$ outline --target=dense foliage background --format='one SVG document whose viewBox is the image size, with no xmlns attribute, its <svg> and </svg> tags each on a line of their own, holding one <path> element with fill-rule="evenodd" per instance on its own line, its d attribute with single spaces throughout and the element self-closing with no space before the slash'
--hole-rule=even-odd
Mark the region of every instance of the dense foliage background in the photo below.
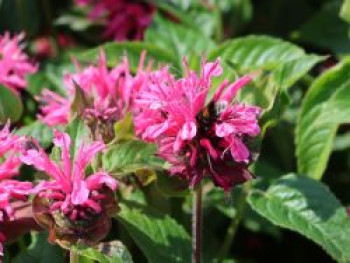
<svg viewBox="0 0 350 263">
<path fill-rule="evenodd" d="M 350 258 L 350 224 L 345 207 L 350 204 L 350 74 L 350 26 L 350 1 L 332 0 L 164 0 L 144 1 L 144 5 L 152 5 L 152 22 L 145 29 L 142 40 L 135 40 L 133 28 L 121 41 L 103 35 L 108 19 L 90 19 L 89 14 L 91 8 L 65 0 L 1 0 L 0 5 L 0 33 L 25 31 L 26 52 L 39 64 L 39 71 L 28 78 L 28 87 L 19 94 L 9 94 L 5 87 L 0 86 L 0 124 L 10 118 L 17 133 L 34 137 L 50 152 L 52 145 L 53 129 L 35 119 L 40 106 L 36 98 L 45 87 L 59 93 L 64 92 L 63 73 L 74 70 L 72 55 L 83 64 L 96 63 L 102 46 L 106 53 L 108 66 L 116 66 L 125 54 L 130 60 L 131 69 L 136 72 L 142 50 L 146 50 L 146 62 L 153 60 L 153 65 L 169 64 L 173 74 L 182 75 L 181 61 L 184 56 L 188 58 L 191 67 L 197 69 L 203 56 L 211 60 L 221 57 L 226 77 L 232 80 L 248 72 L 256 77 L 253 84 L 241 92 L 240 99 L 260 106 L 264 110 L 260 122 L 262 129 L 260 152 L 257 162 L 250 167 L 257 179 L 233 189 L 228 195 L 208 181 L 204 183 L 203 262 L 349 262 Z M 127 140 L 129 119 L 115 125 L 115 130 L 124 139 L 110 149 L 103 162 L 104 167 L 123 183 L 117 194 L 121 210 L 113 220 L 113 226 L 106 241 L 115 241 L 109 245 L 107 256 L 95 249 L 81 249 L 81 262 L 145 262 L 189 262 L 191 250 L 190 236 L 191 196 L 183 181 L 168 177 L 166 170 L 153 168 L 159 165 L 153 156 L 154 148 L 134 140 Z M 32 231 L 7 244 L 4 262 L 64 262 L 68 259 L 65 250 L 46 241 L 47 233 Z M 35 181 L 36 171 L 28 166 L 22 166 L 20 178 Z M 78 119 L 69 124 L 70 131 L 81 132 Z"/>
</svg>

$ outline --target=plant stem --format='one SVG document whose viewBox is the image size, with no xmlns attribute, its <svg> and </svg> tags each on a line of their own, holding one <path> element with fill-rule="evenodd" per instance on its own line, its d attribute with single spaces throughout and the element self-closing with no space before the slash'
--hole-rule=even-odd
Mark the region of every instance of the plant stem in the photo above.
<svg viewBox="0 0 350 263">
<path fill-rule="evenodd" d="M 192 212 L 192 263 L 200 263 L 201 261 L 201 254 L 202 232 L 202 188 L 201 183 L 195 191 L 193 191 Z"/>
<path fill-rule="evenodd" d="M 218 255 L 219 261 L 224 259 L 227 255 L 231 247 L 238 227 L 241 220 L 243 216 L 246 205 L 246 201 L 249 190 L 251 187 L 251 182 L 247 182 L 243 185 L 242 190 L 242 192 L 237 200 L 236 213 L 231 222 L 229 226 L 221 248 Z"/>
<path fill-rule="evenodd" d="M 68 262 L 73 263 L 79 263 L 79 256 L 77 252 L 71 249 L 70 252 L 70 261 Z"/>
</svg>

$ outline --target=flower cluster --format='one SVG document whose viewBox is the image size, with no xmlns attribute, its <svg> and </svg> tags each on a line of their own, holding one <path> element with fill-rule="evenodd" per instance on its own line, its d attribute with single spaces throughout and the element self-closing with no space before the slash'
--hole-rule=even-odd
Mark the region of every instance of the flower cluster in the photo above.
<svg viewBox="0 0 350 263">
<path fill-rule="evenodd" d="M 27 195 L 31 193 L 32 189 L 32 184 L 29 182 L 21 182 L 12 178 L 17 175 L 21 163 L 20 159 L 18 155 L 24 138 L 19 137 L 14 135 L 10 133 L 10 126 L 8 122 L 0 132 L 0 226 L 5 220 L 9 220 L 13 219 L 14 213 L 11 203 L 12 200 L 25 200 Z M 2 244 L 5 240 L 5 236 L 1 232 L 0 228 L 0 256 L 2 256 Z"/>
<path fill-rule="evenodd" d="M 75 110 L 87 121 L 93 133 L 100 135 L 95 137 L 106 141 L 113 137 L 113 124 L 117 121 L 123 118 L 130 108 L 132 102 L 133 92 L 142 86 L 146 75 L 140 73 L 134 77 L 130 73 L 128 60 L 125 58 L 121 64 L 110 70 L 107 67 L 105 54 L 101 51 L 99 59 L 98 66 L 89 66 L 85 68 L 77 73 L 66 75 L 64 81 L 68 91 L 67 98 L 48 90 L 44 90 L 40 99 L 42 103 L 41 113 L 38 117 L 41 121 L 51 126 L 68 123 L 70 113 L 73 106 L 77 107 Z M 141 58 L 140 65 L 144 64 L 143 63 L 144 54 Z M 76 98 L 80 96 L 80 100 L 78 103 Z M 81 68 L 78 64 L 76 68 Z"/>
<path fill-rule="evenodd" d="M 26 165 L 33 165 L 37 170 L 45 172 L 53 180 L 40 182 L 36 188 L 37 195 L 34 200 L 33 209 L 36 220 L 45 227 L 50 228 L 50 240 L 53 242 L 75 242 L 80 239 L 93 243 L 100 241 L 108 232 L 111 225 L 109 215 L 115 211 L 116 207 L 113 191 L 117 188 L 117 181 L 103 171 L 99 171 L 87 177 L 85 175 L 85 170 L 87 166 L 97 154 L 105 149 L 104 143 L 100 141 L 93 142 L 89 145 L 82 144 L 79 148 L 75 156 L 72 161 L 70 152 L 71 144 L 71 140 L 68 134 L 55 131 L 54 145 L 61 149 L 61 153 L 59 163 L 50 159 L 42 148 L 34 141 L 22 152 L 21 159 Z"/>
<path fill-rule="evenodd" d="M 171 173 L 179 175 L 189 180 L 191 188 L 196 186 L 204 176 L 209 175 L 217 185 L 227 191 L 236 184 L 244 182 L 252 177 L 246 168 L 253 158 L 248 146 L 250 139 L 258 135 L 260 131 L 257 119 L 260 113 L 260 108 L 237 102 L 234 98 L 239 89 L 251 81 L 250 77 L 246 76 L 231 84 L 226 80 L 219 86 L 212 99 L 207 103 L 208 93 L 212 85 L 211 81 L 212 77 L 222 75 L 222 69 L 219 59 L 212 63 L 203 62 L 200 76 L 189 69 L 185 60 L 184 64 L 187 70 L 186 77 L 176 80 L 166 69 L 160 74 L 153 76 L 139 93 L 135 102 L 140 109 L 134 118 L 135 130 L 144 140 L 157 143 L 159 155 L 172 164 Z"/>
<path fill-rule="evenodd" d="M 155 7 L 142 1 L 116 0 L 77 0 L 77 4 L 84 6 L 88 4 L 94 5 L 90 14 L 90 18 L 94 20 L 95 18 L 106 17 L 107 21 L 107 26 L 103 35 L 106 38 L 113 39 L 117 41 L 128 40 L 139 40 L 143 39 L 145 29 L 149 26 L 152 21 L 152 18 L 155 11 Z"/>
<path fill-rule="evenodd" d="M 37 68 L 33 63 L 29 62 L 28 56 L 24 53 L 22 48 L 21 43 L 24 37 L 24 33 L 11 37 L 7 31 L 4 35 L 0 35 L 0 84 L 1 84 L 13 90 L 22 89 L 26 87 L 26 78 L 27 74 L 31 74 L 36 72 Z"/>
</svg>

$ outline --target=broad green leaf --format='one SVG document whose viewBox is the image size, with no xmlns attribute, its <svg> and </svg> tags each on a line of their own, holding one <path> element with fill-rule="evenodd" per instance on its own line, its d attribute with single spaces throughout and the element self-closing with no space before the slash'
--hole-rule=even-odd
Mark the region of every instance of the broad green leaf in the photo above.
<svg viewBox="0 0 350 263">
<path fill-rule="evenodd" d="M 350 221 L 345 209 L 327 187 L 321 183 L 303 176 L 298 176 L 291 174 L 285 176 L 269 187 L 267 191 L 254 190 L 249 194 L 248 201 L 253 209 L 273 223 L 282 227 L 293 230 L 303 235 L 312 240 L 321 246 L 336 260 L 340 262 L 350 262 L 350 238 Z"/>
<path fill-rule="evenodd" d="M 266 36 L 258 36 L 254 35 L 250 36 L 227 41 L 220 46 L 209 55 L 210 60 L 221 56 L 224 63 L 230 66 L 232 71 L 237 75 L 250 74 L 256 75 L 254 84 L 242 90 L 241 94 L 242 100 L 253 104 L 258 105 L 267 110 L 271 108 L 275 98 L 280 90 L 286 90 L 310 70 L 314 65 L 324 58 L 311 54 L 306 54 L 304 50 L 290 43 L 279 39 Z"/>
<path fill-rule="evenodd" d="M 96 260 L 100 263 L 132 263 L 133 261 L 131 256 L 124 244 L 119 241 L 114 241 L 110 242 L 104 242 L 95 247 L 89 247 L 81 245 L 78 245 L 73 248 L 78 254 L 92 260 Z"/>
<path fill-rule="evenodd" d="M 32 239 L 31 243 L 27 249 L 23 251 L 10 261 L 13 263 L 48 263 L 46 262 L 55 263 L 64 263 L 64 252 L 59 246 L 55 245 L 51 245 L 47 240 L 47 233 L 42 232 L 37 234 L 32 234 Z"/>
<path fill-rule="evenodd" d="M 103 155 L 102 160 L 103 169 L 108 172 L 114 175 L 121 175 L 135 172 L 139 170 L 151 169 L 161 168 L 163 163 L 160 159 L 155 156 L 156 152 L 156 147 L 152 144 L 148 144 L 141 141 L 133 140 L 119 142 L 110 147 L 107 152 Z"/>
<path fill-rule="evenodd" d="M 191 243 L 190 238 L 186 230 L 173 219 L 167 215 L 162 214 L 144 206 L 134 203 L 129 202 L 121 205 L 121 210 L 116 217 L 126 229 L 145 255 L 150 263 L 160 262 L 158 263 L 186 262 L 190 262 L 191 252 Z"/>
<path fill-rule="evenodd" d="M 342 7 L 341 8 L 340 14 L 341 18 L 342 18 L 346 21 L 350 23 L 350 0 L 344 0 L 343 3 Z"/>
<path fill-rule="evenodd" d="M 350 80 L 349 76 L 350 68 L 350 60 L 345 61 L 317 78 L 311 87 L 308 91 L 303 101 L 301 110 L 297 121 L 296 134 L 296 152 L 298 163 L 298 171 L 316 179 L 320 179 L 325 171 L 330 153 L 331 153 L 333 141 L 335 137 L 337 129 L 340 124 L 350 122 Z"/>
<path fill-rule="evenodd" d="M 11 90 L 2 85 L 0 85 L 0 124 L 3 124 L 7 122 L 7 120 L 10 120 L 11 122 L 15 122 L 19 120 L 21 116 L 23 111 L 23 107 L 22 102 L 18 94 L 16 94 Z"/>
<path fill-rule="evenodd" d="M 192 54 L 200 55 L 207 54 L 216 46 L 214 42 L 209 38 L 203 35 L 202 33 L 181 25 L 169 22 L 169 21 L 164 19 L 160 16 L 156 16 L 155 20 L 152 26 L 147 30 L 145 38 L 147 42 L 152 43 L 160 47 L 168 50 L 173 53 L 174 56 L 178 58 L 179 64 L 184 56 L 189 56 Z"/>
<path fill-rule="evenodd" d="M 101 50 L 105 51 L 107 59 L 107 65 L 111 67 L 118 65 L 122 60 L 125 55 L 128 58 L 132 71 L 136 72 L 139 65 L 141 52 L 146 51 L 146 57 L 145 66 L 151 59 L 156 66 L 158 63 L 169 64 L 178 69 L 179 67 L 177 58 L 173 56 L 169 50 L 158 47 L 153 44 L 149 43 L 130 42 L 126 42 L 118 43 L 114 42 L 112 43 L 108 43 L 92 49 L 82 53 L 78 56 L 78 60 L 82 62 L 89 63 L 97 62 L 100 54 Z"/>
<path fill-rule="evenodd" d="M 24 135 L 30 138 L 33 138 L 38 141 L 41 146 L 45 148 L 49 147 L 52 143 L 53 136 L 53 132 L 52 128 L 43 123 L 39 121 L 36 121 L 32 123 L 17 130 L 16 133 L 19 135 Z"/>
</svg>

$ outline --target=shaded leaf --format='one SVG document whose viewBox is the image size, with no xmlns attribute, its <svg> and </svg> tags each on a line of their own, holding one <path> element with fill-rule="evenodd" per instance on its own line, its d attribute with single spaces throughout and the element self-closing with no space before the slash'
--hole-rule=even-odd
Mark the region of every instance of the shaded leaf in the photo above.
<svg viewBox="0 0 350 263">
<path fill-rule="evenodd" d="M 52 128 L 45 124 L 39 121 L 36 121 L 32 123 L 17 130 L 16 133 L 19 135 L 24 135 L 30 138 L 33 138 L 38 141 L 40 145 L 44 148 L 45 148 L 49 147 L 52 143 L 53 136 L 53 132 Z"/>
<path fill-rule="evenodd" d="M 64 253 L 62 249 L 58 246 L 49 244 L 47 240 L 47 233 L 42 232 L 37 234 L 32 234 L 32 241 L 28 248 L 20 253 L 20 254 L 11 260 L 12 263 L 24 263 L 22 262 L 31 263 L 48 263 L 46 262 L 55 263 L 64 263 Z"/>
<path fill-rule="evenodd" d="M 191 250 L 191 244 L 189 235 L 182 226 L 169 216 L 161 214 L 146 207 L 138 204 L 127 203 L 121 205 L 121 211 L 117 216 L 117 218 L 123 225 L 151 263 L 158 262 L 162 263 L 165 262 L 190 262 Z"/>
<path fill-rule="evenodd" d="M 291 174 L 285 176 L 269 187 L 267 191 L 254 190 L 249 194 L 248 201 L 253 209 L 273 223 L 280 226 L 293 230 L 309 238 L 321 246 L 336 260 L 340 262 L 349 262 L 350 258 L 350 250 L 348 249 L 350 245 L 350 222 L 345 209 L 327 187 L 321 183 L 303 176 L 298 176 Z"/>
<path fill-rule="evenodd" d="M 298 163 L 298 171 L 316 179 L 320 179 L 325 171 L 337 129 L 340 124 L 350 122 L 350 81 L 349 77 L 350 67 L 350 60 L 346 60 L 345 62 L 331 69 L 327 72 L 316 79 L 307 93 L 303 101 L 301 111 L 297 120 L 296 135 L 296 152 Z"/>
<path fill-rule="evenodd" d="M 23 111 L 23 107 L 22 102 L 18 94 L 16 94 L 11 90 L 0 84 L 0 125 L 2 122 L 2 124 L 6 123 L 9 118 L 11 122 L 15 122 L 19 120 L 21 116 Z"/>
</svg>

